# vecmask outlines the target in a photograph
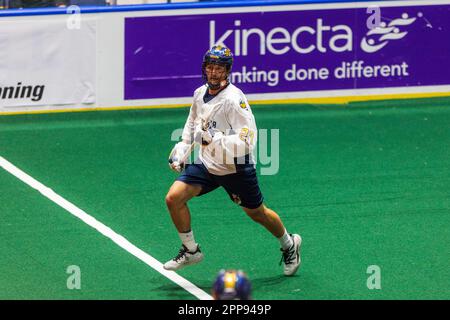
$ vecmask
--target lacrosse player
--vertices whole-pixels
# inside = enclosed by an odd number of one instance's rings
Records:
[[[232,201],[240,205],[249,217],[263,226],[279,240],[284,264],[284,274],[288,276],[295,274],[300,264],[300,248],[302,240],[299,234],[288,234],[278,214],[264,205],[261,191],[258,184],[253,153],[256,144],[257,132],[255,120],[245,95],[228,80],[233,62],[233,56],[230,50],[223,46],[214,46],[203,57],[202,76],[206,84],[195,90],[192,106],[182,134],[182,140],[174,146],[169,158],[169,166],[174,170],[181,173],[169,190],[165,200],[173,222],[179,234],[182,244],[180,251],[173,259],[164,264],[165,270],[177,270],[185,266],[195,264],[203,260],[203,255],[191,229],[191,220],[187,202],[194,197],[203,195],[221,187],[225,189]],[[191,152],[196,141],[200,146],[199,158],[191,164],[186,164],[186,160]]]

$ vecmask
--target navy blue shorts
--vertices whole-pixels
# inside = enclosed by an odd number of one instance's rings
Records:
[[[259,187],[256,174],[256,170],[252,164],[246,164],[238,165],[237,173],[220,176],[209,173],[206,168],[202,163],[196,164],[188,164],[183,172],[176,180],[189,184],[202,186],[202,190],[198,196],[201,196],[214,190],[221,186],[226,190],[231,200],[243,207],[251,209],[258,208],[263,202],[263,197]]]

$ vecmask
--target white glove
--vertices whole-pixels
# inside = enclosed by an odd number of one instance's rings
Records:
[[[174,147],[171,152],[169,156],[168,163],[169,161],[169,167],[173,170],[177,172],[181,172],[184,169],[185,163],[181,161],[188,151],[190,147],[190,145],[183,142],[184,141],[179,141]]]
[[[204,130],[202,125],[200,124],[199,124],[195,127],[194,136],[195,140],[203,145],[207,145],[212,142],[213,137],[208,129],[206,130]]]

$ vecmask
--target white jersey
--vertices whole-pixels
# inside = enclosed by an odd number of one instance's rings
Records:
[[[209,145],[200,147],[199,158],[211,174],[224,175],[236,173],[236,163],[240,165],[245,157],[253,164],[255,163],[253,154],[253,150],[256,145],[257,135],[257,130],[255,120],[250,107],[246,98],[242,91],[231,83],[226,88],[221,91],[213,98],[209,101],[205,103],[203,99],[208,88],[205,84],[194,92],[193,101],[188,118],[184,127],[182,138],[185,143],[189,144],[193,141],[194,131],[197,124],[201,123],[202,119],[208,123],[208,129],[213,136],[213,140]]]

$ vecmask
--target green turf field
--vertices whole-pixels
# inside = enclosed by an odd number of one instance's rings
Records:
[[[246,271],[253,284],[253,299],[450,299],[450,98],[354,103],[342,106],[322,105],[291,105],[253,106],[258,128],[280,129],[280,166],[277,175],[259,175],[266,205],[278,212],[290,232],[298,232],[303,236],[302,265],[296,277],[286,278],[282,274],[278,241],[251,220],[220,190],[192,200],[190,205],[196,239],[202,246],[206,258],[201,264],[181,270],[177,273],[208,293],[215,275],[222,268],[238,268]],[[177,253],[180,243],[165,206],[165,194],[176,176],[167,166],[167,157],[174,143],[169,139],[172,131],[183,126],[188,113],[187,109],[115,111],[9,116],[0,117],[0,156],[4,158],[161,262],[165,262]],[[0,299],[198,299],[117,245],[113,242],[0,167]],[[81,290],[68,290],[66,269],[72,265],[79,266],[81,271]],[[381,271],[381,289],[369,290],[367,267],[378,265]]]

